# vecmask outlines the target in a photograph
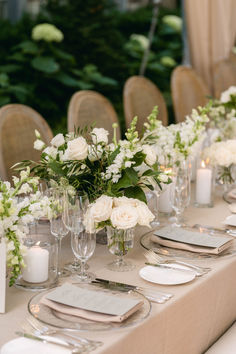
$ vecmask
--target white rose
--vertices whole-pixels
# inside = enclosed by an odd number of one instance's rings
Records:
[[[67,149],[65,152],[65,154],[64,158],[68,160],[82,160],[86,158],[88,154],[88,145],[86,141],[83,137],[79,137],[75,139],[68,142]]]
[[[154,220],[155,216],[153,214],[149,209],[147,205],[143,202],[140,201],[139,204],[136,209],[137,209],[138,217],[138,221],[137,221],[139,225],[146,226],[150,227],[150,222]]]
[[[226,103],[231,100],[231,95],[236,95],[236,86],[232,86],[230,87],[225,91],[221,93],[220,101],[224,103]]]
[[[51,145],[52,145],[58,148],[59,147],[65,143],[65,140],[63,134],[59,133],[61,134],[57,134],[51,141]]]
[[[43,152],[55,159],[56,159],[57,153],[58,152],[56,148],[52,146],[51,146],[47,147],[47,148],[43,150]]]
[[[143,145],[142,148],[145,155],[146,153],[145,163],[146,161],[147,165],[151,166],[155,164],[157,157],[156,158],[156,153],[153,147],[152,147],[148,145]]]
[[[124,205],[128,205],[133,207],[137,207],[137,205],[138,205],[140,201],[136,199],[132,198],[128,198],[124,196],[123,197],[115,198],[114,199],[113,203],[115,207],[123,206]]]
[[[90,214],[93,219],[96,223],[108,220],[110,218],[112,210],[113,198],[105,195],[101,195],[90,207]]]
[[[121,205],[121,206],[113,208],[110,219],[111,219],[112,226],[118,229],[127,229],[135,227],[137,223],[138,219],[137,207],[136,209],[135,207],[128,205]]]
[[[108,144],[108,138],[109,132],[103,128],[94,128],[91,133],[92,137],[92,140],[94,144],[97,144],[103,142],[106,144]]]
[[[34,149],[38,150],[42,150],[44,148],[45,144],[42,140],[36,139],[38,140],[34,141]]]

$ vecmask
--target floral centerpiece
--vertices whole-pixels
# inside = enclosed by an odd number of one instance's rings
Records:
[[[12,188],[9,182],[4,182],[0,180],[0,237],[4,237],[6,241],[7,251],[7,266],[11,269],[10,276],[9,285],[12,286],[20,273],[21,273],[21,267],[24,267],[24,262],[23,258],[24,252],[23,240],[29,231],[28,224],[34,220],[34,218],[39,218],[43,216],[50,216],[50,203],[47,197],[42,197],[39,191],[36,192],[39,178],[30,176],[30,170],[29,168],[25,171],[21,171],[20,178],[13,177],[13,186]]]
[[[204,134],[206,128],[206,124],[209,120],[207,116],[208,107],[203,108],[199,107],[198,110],[193,109],[191,115],[186,117],[185,121],[177,124],[173,124],[166,127],[162,125],[161,121],[157,119],[158,111],[157,107],[155,107],[152,113],[148,118],[148,122],[145,125],[145,131],[142,139],[143,143],[149,143],[155,151],[160,165],[168,166],[179,165],[189,157],[194,156],[199,146],[205,137]]]
[[[211,141],[218,141],[223,140],[232,139],[236,137],[236,86],[230,86],[226,91],[222,92],[221,96],[219,100],[212,100],[211,104],[212,103],[208,113],[210,120],[209,126],[210,130],[210,135],[212,135]]]
[[[80,130],[76,133],[70,133],[65,135],[59,134],[52,139],[50,146],[46,146],[42,140],[38,132],[36,132],[37,139],[34,144],[35,149],[42,150],[41,162],[24,161],[16,166],[20,169],[26,166],[30,166],[32,173],[47,181],[53,181],[61,185],[72,185],[77,191],[84,192],[88,195],[90,203],[94,203],[99,197],[104,196],[112,198],[126,197],[126,202],[128,202],[128,198],[136,199],[141,202],[146,203],[145,189],[149,189],[153,190],[157,184],[172,182],[170,177],[160,169],[154,149],[140,139],[136,130],[137,119],[135,117],[126,133],[126,139],[117,141],[116,136],[116,130],[117,126],[113,124],[114,132],[112,143],[108,143],[108,133],[104,128],[99,128]]]
[[[234,182],[234,178],[232,175],[232,169],[236,162],[236,140],[228,140],[226,141],[221,141],[213,143],[211,146],[204,149],[203,154],[203,159],[209,159],[212,165],[218,167],[218,180],[220,184],[231,184]]]

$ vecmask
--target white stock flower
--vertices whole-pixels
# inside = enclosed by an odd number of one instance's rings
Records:
[[[38,139],[35,141],[34,142],[34,149],[39,150],[40,151],[44,148],[45,144],[42,140]]]
[[[121,205],[121,206],[113,208],[110,219],[111,219],[112,226],[118,229],[127,229],[135,227],[137,223],[138,219],[138,215],[137,208],[134,207],[130,205]]]
[[[108,220],[110,218],[112,210],[113,198],[105,195],[101,195],[96,201],[90,205],[90,215],[94,221],[96,223]]]
[[[101,158],[103,151],[101,146],[99,144],[98,146],[94,145],[89,145],[88,148],[88,158],[91,162],[96,161]]]
[[[85,159],[88,155],[88,145],[86,141],[83,137],[79,137],[75,139],[67,142],[67,149],[65,152],[64,159],[69,160],[81,160]]]
[[[145,159],[145,163],[146,161],[147,165],[152,166],[156,163],[156,158],[157,160],[156,153],[153,147],[149,145],[143,145],[142,147],[143,151],[146,156]]]
[[[51,141],[51,145],[52,145],[58,148],[59,147],[65,143],[65,140],[63,134],[59,133],[61,134],[57,134]]]
[[[103,128],[94,128],[91,133],[93,143],[96,144],[103,143],[108,144],[108,138],[109,132]]]
[[[146,226],[150,227],[150,222],[154,220],[155,216],[153,214],[149,209],[147,205],[143,202],[140,201],[137,207],[138,219],[138,224],[142,226]]]
[[[19,191],[18,190],[18,194],[26,194],[32,192],[32,189],[28,183],[24,183],[24,185],[23,183]]]
[[[236,86],[232,86],[230,87],[225,91],[221,93],[220,101],[224,103],[226,103],[230,101],[231,99],[231,95],[236,95]]]

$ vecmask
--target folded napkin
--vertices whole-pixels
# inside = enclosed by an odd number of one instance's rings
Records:
[[[197,253],[219,254],[231,246],[233,242],[233,239],[228,237],[222,236],[211,236],[206,233],[195,232],[180,228],[175,228],[167,226],[157,231],[151,236],[151,240],[159,244],[167,247],[185,250]]]
[[[43,297],[40,302],[41,303],[61,313],[75,316],[98,322],[122,322],[143,306],[143,301],[138,299],[126,298],[111,295],[104,292],[84,289],[74,285],[66,283]]]

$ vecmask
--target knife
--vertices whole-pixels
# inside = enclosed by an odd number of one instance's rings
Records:
[[[63,347],[67,349],[79,349],[79,348],[73,345],[69,345],[57,342],[52,339],[50,339],[47,335],[47,338],[42,337],[35,334],[28,333],[24,332],[16,331],[15,333],[19,336],[34,340],[36,340],[42,342],[46,344],[50,343],[58,346]]]
[[[174,295],[169,293],[164,293],[160,291],[158,291],[154,289],[150,289],[125,283],[117,282],[100,278],[96,278],[92,283],[102,284],[108,288],[112,288],[115,290],[127,292],[133,290],[139,291],[151,294],[154,296],[158,296],[164,298],[169,299]]]

